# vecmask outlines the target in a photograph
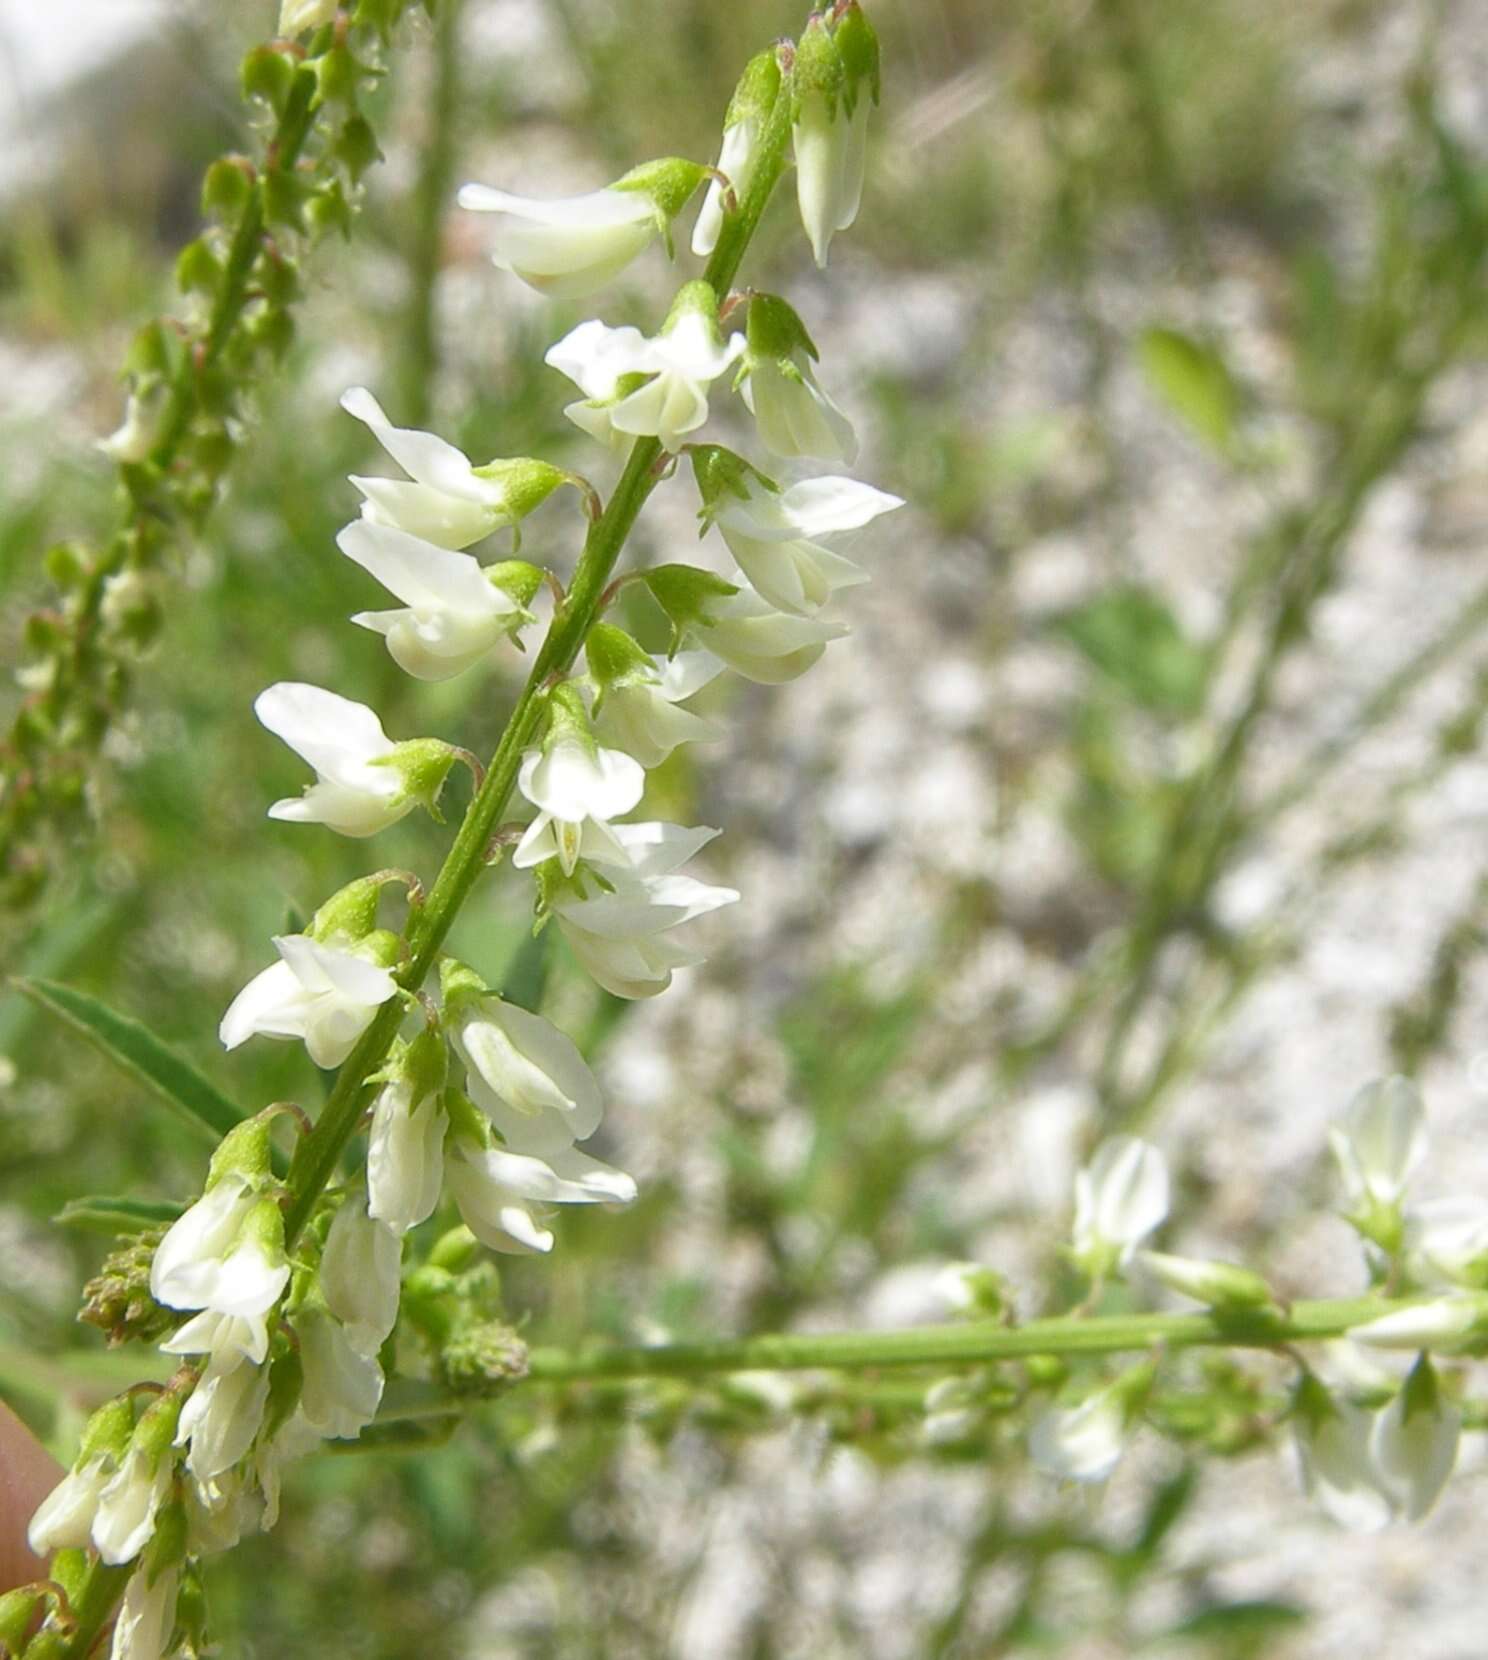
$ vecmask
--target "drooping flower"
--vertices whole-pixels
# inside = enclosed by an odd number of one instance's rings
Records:
[[[43,1557],[63,1548],[85,1548],[91,1543],[91,1532],[100,1497],[127,1454],[134,1430],[134,1410],[128,1397],[120,1397],[106,1403],[92,1414],[83,1430],[78,1455],[72,1467],[40,1504],[30,1521],[27,1537],[32,1553]]]
[[[356,1193],[344,1202],[332,1221],[321,1258],[320,1285],[329,1311],[343,1326],[352,1345],[364,1354],[375,1354],[390,1334],[397,1320],[401,1289],[399,1236],[388,1226],[369,1214],[366,1195]]]
[[[133,1559],[145,1547],[154,1529],[156,1516],[169,1495],[176,1470],[172,1445],[181,1409],[180,1395],[167,1390],[152,1401],[136,1423],[128,1449],[113,1476],[101,1490],[91,1529],[92,1544],[105,1564],[118,1565]]]
[[[180,1566],[164,1567],[154,1575],[143,1564],[131,1576],[126,1587],[111,1639],[110,1660],[162,1660],[171,1651],[171,1639],[175,1624],[181,1574]],[[287,11],[297,0],[286,0]]]
[[[1425,1517],[1434,1506],[1456,1465],[1462,1422],[1460,1410],[1442,1398],[1436,1376],[1427,1355],[1422,1354],[1393,1401],[1376,1417],[1369,1446],[1380,1484],[1400,1515],[1412,1523]]]
[[[458,205],[466,210],[497,215],[490,238],[492,262],[551,298],[582,298],[608,283],[659,234],[668,235],[670,223],[696,189],[704,170],[696,164],[674,156],[640,165],[609,186],[577,197],[550,199],[527,198],[480,184],[465,184],[458,193]]]
[[[602,1119],[603,1103],[599,1087],[572,1040],[545,1019],[491,994],[469,969],[449,958],[442,966],[442,981],[451,1042],[466,1067],[470,1095],[514,1151],[548,1156],[592,1135]]]
[[[320,824],[352,837],[367,837],[397,822],[421,802],[432,807],[456,755],[450,746],[432,738],[396,744],[387,737],[376,714],[365,706],[312,685],[288,682],[269,686],[254,703],[258,720],[313,767],[318,779],[299,797],[280,800],[269,807],[270,818]]]
[[[859,449],[852,423],[818,383],[813,367],[818,350],[794,309],[776,295],[758,294],[750,301],[747,322],[747,344],[741,368],[741,392],[747,407],[754,416],[760,440],[771,453],[784,458],[804,457],[851,464]]]
[[[772,50],[760,53],[748,63],[728,106],[717,169],[727,177],[737,200],[742,202],[754,176],[762,133],[780,90],[781,78],[776,52]],[[723,185],[716,179],[712,180],[693,230],[692,251],[703,258],[714,252],[724,217]]]
[[[674,971],[703,961],[701,955],[669,935],[691,921],[739,898],[737,890],[709,885],[679,873],[679,867],[718,833],[713,830],[649,822],[614,826],[612,832],[627,856],[625,867],[605,866],[607,889],[592,893],[577,887],[560,888],[551,899],[552,912],[581,965],[602,986],[617,996],[632,999],[654,996],[668,988]]]
[[[688,630],[692,639],[747,679],[764,684],[781,684],[802,675],[820,659],[828,643],[850,632],[844,624],[823,622],[820,618],[784,614],[763,599],[740,572],[732,578],[737,592],[708,602],[702,618]]]
[[[1052,1407],[1040,1416],[1029,1429],[1028,1443],[1031,1460],[1046,1473],[1061,1479],[1087,1483],[1103,1482],[1112,1473],[1126,1446],[1130,1426],[1152,1381],[1151,1367],[1135,1368],[1072,1407]]]
[[[713,741],[721,735],[716,725],[678,706],[697,693],[722,671],[722,661],[703,651],[682,652],[669,659],[653,657],[621,630],[601,621],[591,629],[585,644],[587,666],[598,695],[594,724],[595,736],[602,742],[633,757],[646,770],[659,765],[682,743]]]
[[[646,785],[642,764],[625,753],[598,744],[576,688],[564,684],[551,693],[549,725],[542,744],[525,752],[518,776],[518,790],[540,811],[512,854],[516,868],[529,868],[557,856],[566,875],[572,873],[580,856],[602,856],[613,847],[608,821],[637,806]]]
[[[746,347],[742,334],[723,341],[718,325],[716,298],[707,283],[693,282],[682,287],[660,334],[648,338],[632,327],[613,329],[596,319],[581,324],[550,349],[544,360],[576,383],[586,396],[565,407],[565,415],[600,442],[622,445],[635,436],[656,436],[667,450],[675,452],[690,433],[701,427],[708,417],[708,387],[737,360]]]
[[[295,1314],[292,1323],[299,1340],[303,1375],[300,1409],[306,1423],[323,1438],[355,1439],[376,1414],[385,1382],[375,1349],[368,1352],[356,1343],[348,1330],[321,1301],[308,1303]]]
[[[1375,1532],[1390,1521],[1392,1505],[1383,1489],[1370,1447],[1373,1425],[1369,1414],[1346,1399],[1334,1398],[1317,1379],[1306,1373],[1299,1384],[1294,1417],[1295,1439],[1304,1491],[1334,1520],[1351,1531]]]
[[[393,427],[369,390],[359,387],[348,390],[341,399],[342,408],[366,424],[393,460],[410,476],[406,481],[352,475],[351,482],[364,494],[363,517],[450,550],[465,548],[502,527],[516,524],[571,476],[550,464],[529,458],[499,460],[477,467],[456,447],[429,432]]]
[[[427,1030],[407,1045],[396,1049],[374,1106],[367,1157],[368,1213],[400,1236],[432,1214],[438,1202],[442,1182],[445,1117],[440,1101],[446,1070],[446,1044],[439,1030]]]
[[[336,538],[340,550],[406,603],[402,609],[354,613],[351,622],[385,637],[390,655],[409,675],[437,682],[460,674],[533,619],[527,606],[542,578],[538,569],[521,561],[507,561],[483,569],[471,555],[448,549],[369,518],[347,525]]]
[[[570,1147],[539,1157],[481,1144],[462,1137],[456,1139],[447,1162],[448,1183],[465,1223],[483,1244],[502,1252],[547,1252],[553,1247],[553,1234],[541,1224],[542,1208],[553,1204],[592,1203],[629,1204],[637,1196],[634,1181],[627,1175]]]
[[[867,574],[848,560],[820,545],[820,538],[861,528],[878,516],[904,504],[901,499],[848,478],[826,477],[802,481],[783,491],[771,491],[753,475],[744,482],[748,494],[742,499],[730,492],[721,497],[714,520],[749,583],[764,601],[784,612],[803,617],[815,614],[836,590],[868,581]]]
[[[1157,1147],[1133,1137],[1119,1136],[1103,1142],[1088,1165],[1076,1173],[1072,1257],[1094,1279],[1128,1263],[1139,1244],[1167,1218],[1169,1200],[1169,1182],[1165,1159]]]
[[[214,1356],[181,1412],[176,1438],[177,1444],[187,1446],[186,1467],[198,1482],[209,1482],[229,1471],[246,1455],[262,1425],[269,1387],[269,1367],[253,1363],[238,1365],[226,1363]]]
[[[857,215],[864,179],[869,96],[878,101],[878,48],[875,35],[854,0],[831,24],[824,15],[814,15],[798,42],[795,71],[799,95],[793,134],[800,214],[818,266],[825,268],[832,235],[851,226]]]
[[[251,980],[238,994],[223,1017],[218,1035],[229,1051],[257,1033],[279,1039],[303,1039],[314,1063],[324,1069],[341,1065],[382,1004],[397,993],[397,984],[384,967],[353,952],[321,943],[307,935],[277,936],[272,942],[282,959]]]

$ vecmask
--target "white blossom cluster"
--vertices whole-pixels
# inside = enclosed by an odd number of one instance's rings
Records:
[[[1488,1326],[1488,1202],[1471,1196],[1405,1204],[1406,1187],[1427,1154],[1425,1118],[1419,1093],[1407,1079],[1394,1076],[1361,1090],[1329,1135],[1343,1178],[1348,1217],[1365,1242],[1375,1283],[1435,1294],[1352,1329],[1330,1351],[1346,1380],[1331,1389],[1304,1367],[1289,1409],[1304,1488],[1330,1517],[1351,1529],[1370,1530],[1396,1520],[1418,1521],[1432,1509],[1455,1465],[1463,1418],[1431,1362],[1430,1352],[1459,1353],[1481,1342]],[[1245,1267],[1139,1249],[1169,1215],[1169,1176],[1160,1150],[1134,1137],[1107,1140],[1077,1176],[1071,1258],[1096,1284],[1133,1266],[1139,1279],[1160,1284],[1217,1311],[1241,1313],[1277,1306],[1265,1280]],[[1156,1370],[1145,1362],[1078,1399],[1051,1407],[1031,1426],[1028,1448],[1035,1463],[1059,1479],[1098,1483],[1112,1474],[1142,1413]],[[1417,1357],[1405,1379],[1367,1361],[1370,1349],[1413,1350]]]
[[[226,1049],[258,1036],[302,1042],[317,1067],[341,1067],[385,1005],[398,1003],[404,1029],[376,1071],[365,1174],[321,1196],[302,1235],[289,1242],[268,1139],[273,1107],[231,1132],[216,1153],[203,1195],[168,1229],[154,1255],[149,1288],[156,1302],[187,1317],[160,1346],[187,1363],[168,1387],[111,1401],[89,1424],[77,1463],[36,1514],[30,1533],[35,1550],[90,1549],[109,1565],[136,1563],[112,1641],[113,1660],[157,1660],[190,1644],[177,1618],[177,1596],[196,1559],[274,1522],[282,1465],[326,1439],[356,1437],[379,1410],[385,1351],[399,1315],[403,1238],[449,1195],[474,1239],[497,1251],[548,1252],[552,1206],[633,1201],[633,1180],[579,1149],[602,1122],[601,1089],[572,1041],[541,1015],[502,998],[453,958],[440,962],[438,992],[399,981],[407,943],[376,923],[383,871],[333,895],[302,932],[273,939],[277,959],[241,989],[220,1022]],[[684,869],[717,832],[639,818],[648,769],[717,729],[684,705],[725,668],[767,684],[801,675],[846,628],[821,614],[834,593],[868,578],[832,544],[901,503],[847,476],[803,476],[803,462],[851,463],[854,430],[814,377],[815,349],[794,310],[772,295],[723,296],[696,280],[685,284],[659,334],[588,320],[546,354],[582,395],[565,411],[580,429],[609,448],[654,439],[670,457],[689,451],[705,530],[716,526],[738,565],[730,582],[680,562],[643,574],[671,634],[671,654],[659,657],[609,621],[590,627],[582,671],[540,688],[541,719],[515,780],[531,817],[506,837],[512,868],[532,875],[539,924],[556,926],[587,974],[619,998],[652,997],[699,959],[687,925],[740,896]],[[730,108],[719,170],[667,157],[579,199],[545,203],[470,184],[459,203],[492,218],[492,259],[542,292],[567,298],[592,292],[660,236],[711,173],[691,245],[705,255],[726,235],[756,177],[761,143],[779,99],[789,99],[803,221],[818,263],[858,209],[868,102],[877,95],[876,46],[854,0],[813,18],[795,52],[773,49],[752,62]],[[595,493],[567,470],[530,457],[478,464],[436,434],[395,427],[369,390],[354,387],[342,398],[404,476],[355,476],[362,510],[336,541],[398,604],[353,616],[411,677],[438,682],[469,671],[535,621],[530,603],[550,573],[519,558],[487,558],[485,546],[565,484]],[[311,767],[315,781],[268,814],[363,839],[436,802],[462,751],[438,738],[390,739],[374,711],[324,687],[280,682],[256,699],[257,718]],[[757,462],[696,438],[720,381],[729,372],[758,437]],[[319,26],[335,8],[284,0],[285,31]]]

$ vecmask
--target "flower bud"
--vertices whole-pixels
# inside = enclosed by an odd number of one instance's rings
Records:
[[[1264,1277],[1244,1267],[1225,1262],[1198,1260],[1144,1250],[1137,1254],[1136,1260],[1142,1270],[1167,1288],[1218,1310],[1254,1310],[1276,1307],[1275,1299]]]
[[[1428,1357],[1422,1353],[1395,1399],[1377,1416],[1371,1439],[1371,1450],[1381,1485],[1406,1521],[1420,1521],[1433,1508],[1456,1464],[1462,1424],[1461,1411],[1442,1399],[1436,1374]]]
[[[1481,1352],[1488,1339],[1488,1292],[1463,1290],[1400,1309],[1350,1329],[1345,1336],[1356,1342],[1387,1349],[1426,1350],[1449,1354]]]

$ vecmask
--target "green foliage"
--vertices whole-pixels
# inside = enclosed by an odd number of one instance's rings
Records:
[[[1221,454],[1229,454],[1234,446],[1241,405],[1240,394],[1221,355],[1213,346],[1172,328],[1151,327],[1139,338],[1138,355],[1144,373],[1154,392],[1185,422],[1202,441]]]

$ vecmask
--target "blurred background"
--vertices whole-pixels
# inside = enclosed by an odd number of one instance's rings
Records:
[[[643,1198],[625,1215],[563,1215],[551,1260],[501,1262],[507,1312],[533,1341],[638,1340],[942,1320],[937,1267],[970,1258],[1005,1274],[1024,1315],[1072,1300],[1060,1256],[1074,1166],[1103,1133],[1150,1135],[1179,1173],[1166,1249],[1244,1259],[1288,1295],[1348,1295],[1364,1278],[1326,1157],[1326,1124],[1378,1072],[1419,1076],[1435,1138],[1422,1192],[1488,1191],[1482,1112],[1488,1085],[1488,779],[1479,734],[1488,701],[1487,12],[1472,0],[876,0],[886,76],[861,217],[817,273],[784,190],[744,275],[789,297],[822,347],[821,378],[866,438],[856,473],[912,503],[859,544],[876,580],[838,607],[854,634],[789,687],[717,683],[699,703],[729,734],[654,773],[647,813],[724,829],[701,863],[745,898],[708,922],[709,961],[656,1001],[629,1006],[596,994],[555,937],[522,964],[608,1085],[604,1155],[638,1176]],[[791,1413],[767,1391],[518,1391],[436,1447],[324,1456],[292,1472],[279,1530],[213,1564],[207,1581],[224,1655],[735,1660],[1395,1654],[1453,1660],[1482,1653],[1478,1441],[1428,1523],[1364,1540],[1310,1511],[1256,1401],[1286,1374],[1255,1357],[1188,1365],[1211,1407],[1143,1434],[1106,1489],[1066,1493],[1028,1468],[1018,1419],[925,1424],[924,1379]],[[450,0],[400,30],[372,108],[382,150],[353,233],[313,251],[295,347],[261,392],[223,503],[172,565],[161,636],[108,743],[99,840],[6,942],[7,967],[80,985],[149,1024],[248,1106],[323,1088],[297,1044],[219,1052],[215,1024],[286,921],[368,867],[366,848],[263,817],[304,771],[251,717],[251,698],[276,678],[311,679],[378,708],[389,731],[491,748],[524,663],[417,685],[345,619],[379,594],[333,547],[371,448],[336,397],[364,382],[402,425],[430,425],[476,456],[540,453],[606,480],[541,353],[584,314],[655,326],[677,277],[653,251],[587,312],[543,301],[484,260],[480,224],[449,205],[467,177],[538,195],[586,191],[658,153],[713,158],[731,85],[749,55],[804,21],[795,0]],[[108,529],[115,475],[92,445],[122,418],[118,365],[138,324],[171,306],[174,251],[195,233],[202,167],[253,140],[234,82],[238,57],[275,26],[270,0],[71,0],[62,8],[0,3],[0,654],[17,666],[48,543]],[[108,1242],[49,1220],[80,1192],[183,1198],[201,1183],[203,1150],[146,1096],[12,994],[0,1003],[0,1392],[66,1453],[89,1400],[142,1365],[73,1323],[78,1291]],[[498,873],[465,911],[451,947],[498,982],[530,932],[524,885]],[[657,492],[632,545],[638,560],[701,559],[687,480]],[[421,818],[380,838],[374,858],[432,874],[444,837]],[[531,521],[525,552],[569,570],[577,520],[557,501]]]

